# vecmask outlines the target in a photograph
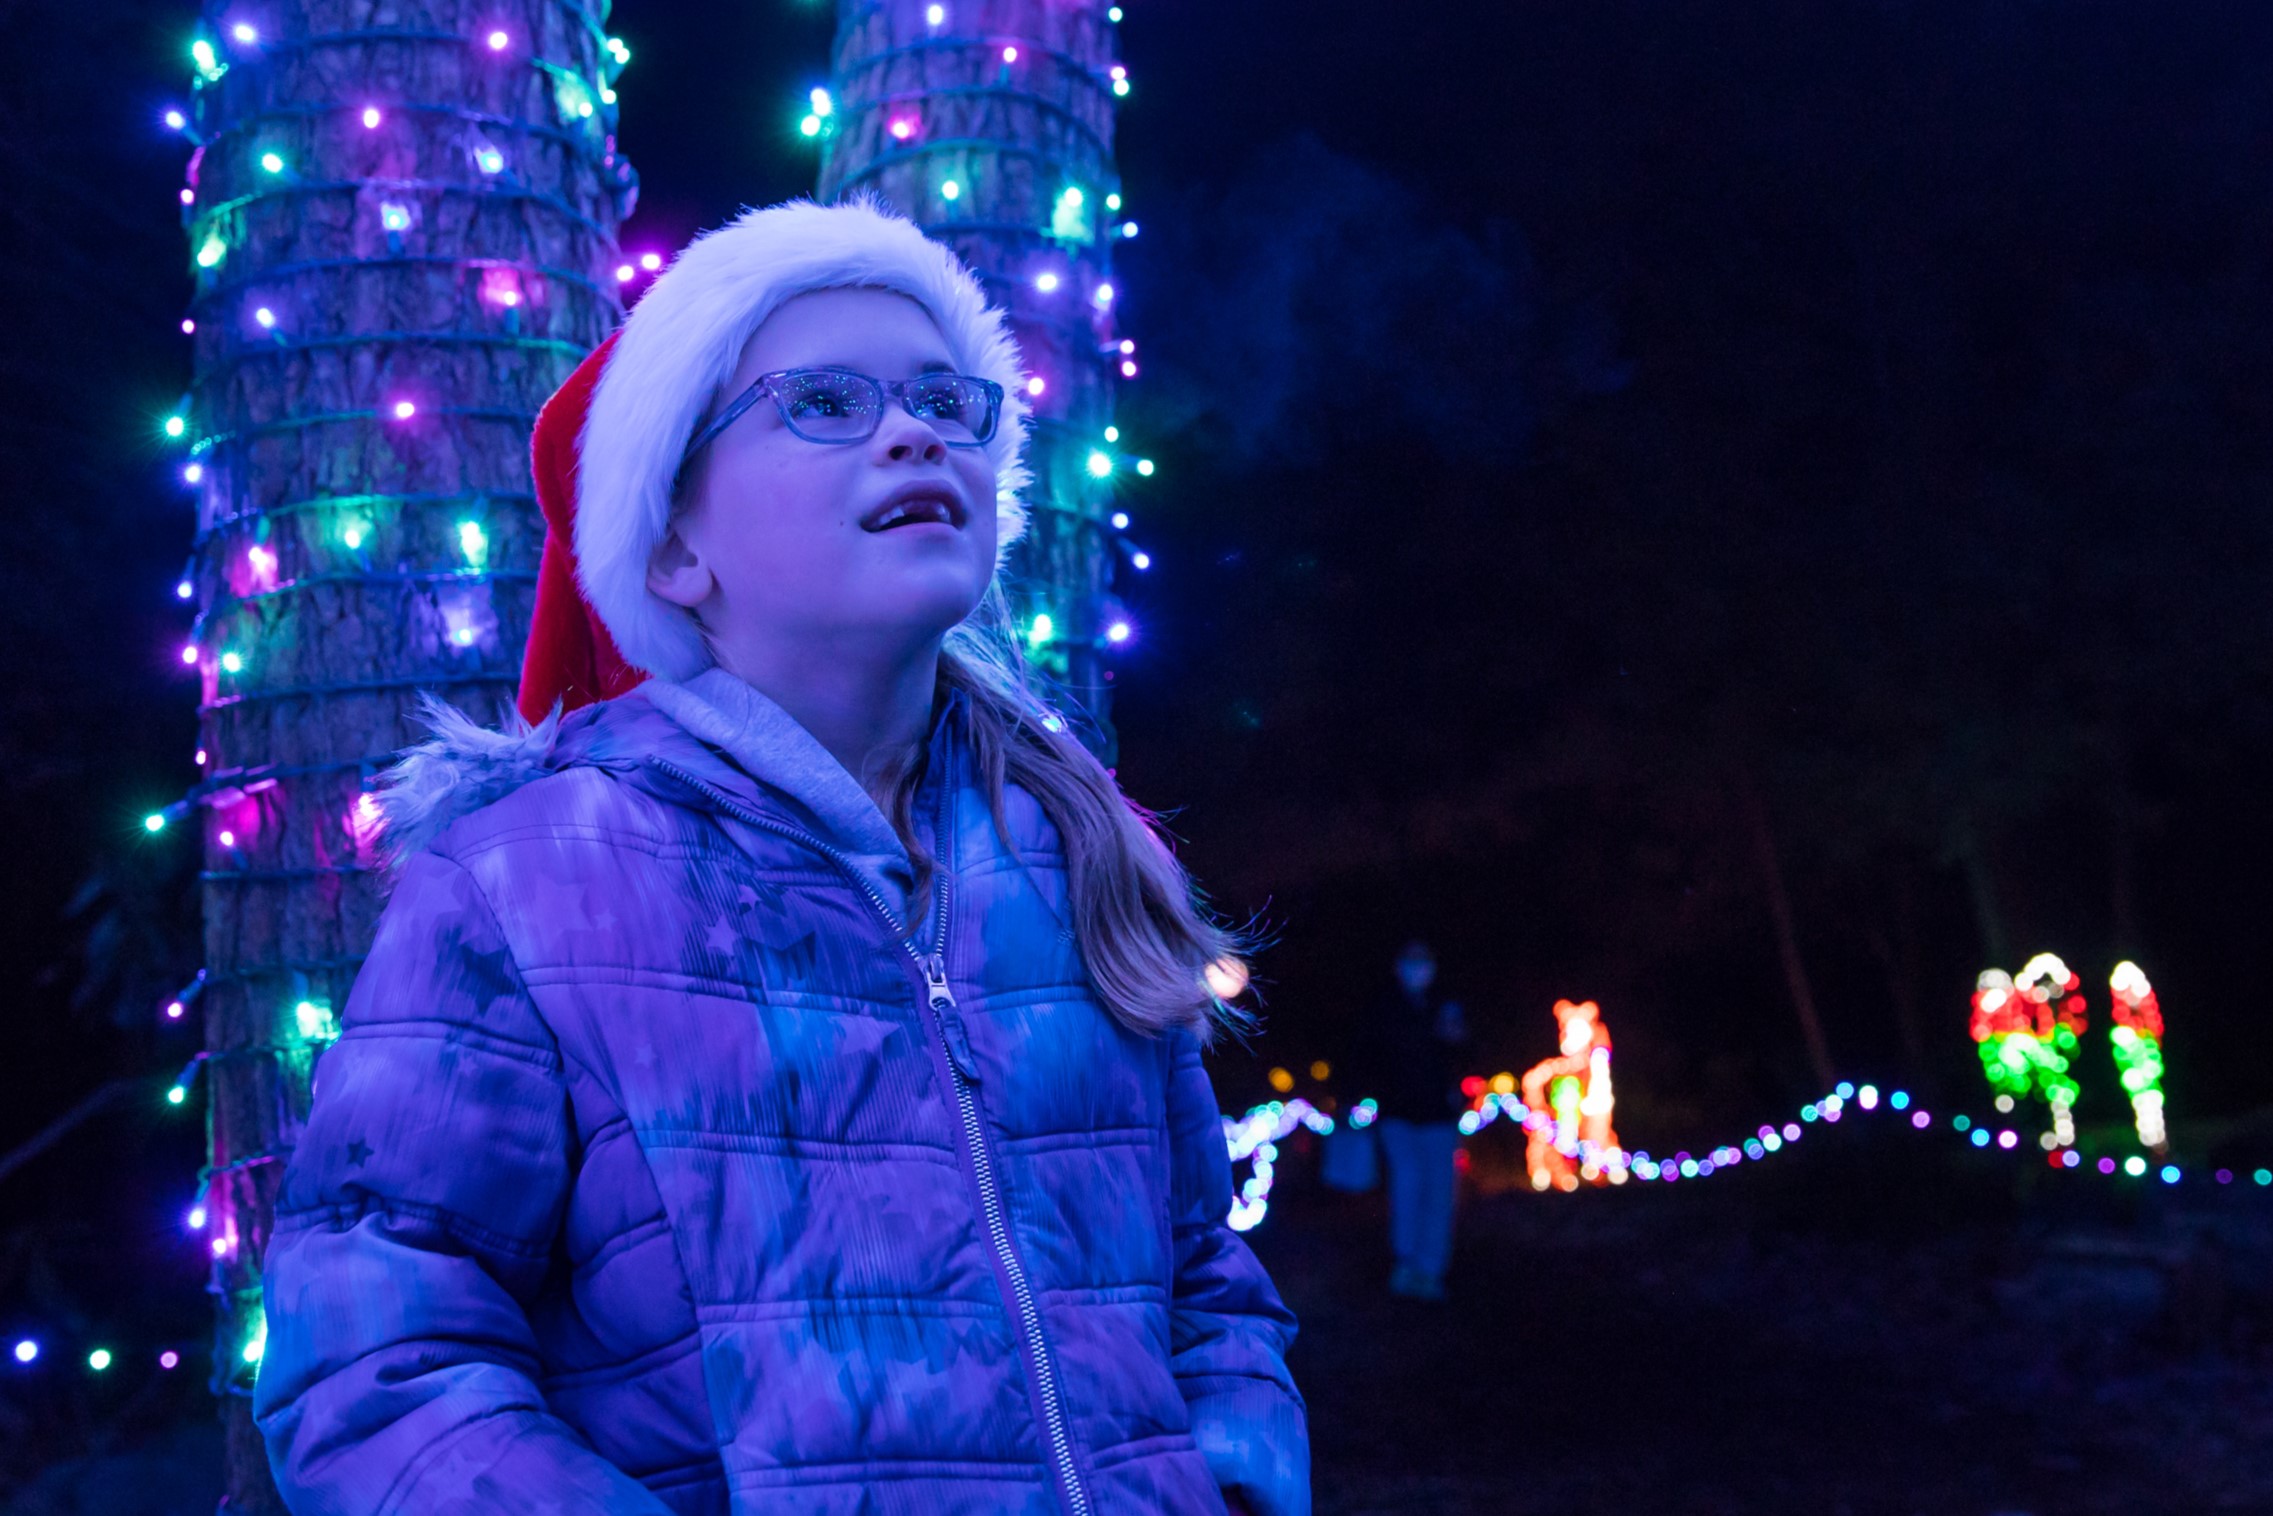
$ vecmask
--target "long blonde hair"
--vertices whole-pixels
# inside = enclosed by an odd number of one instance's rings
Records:
[[[991,583],[978,610],[948,633],[940,658],[940,684],[961,694],[964,731],[985,782],[997,833],[1009,841],[1002,801],[1006,781],[1031,793],[1060,834],[1067,866],[1072,923],[1091,980],[1109,1012],[1126,1027],[1149,1036],[1185,1027],[1211,1046],[1222,1032],[1244,1035],[1257,1029],[1254,1015],[1229,1001],[1247,981],[1246,961],[1262,944],[1252,928],[1233,926],[1216,918],[1199,887],[1172,852],[1157,816],[1123,795],[1115,779],[1034,689],[1011,627],[1011,615],[999,585]],[[920,754],[896,776],[890,817],[924,882],[937,864],[912,825],[913,800],[924,774]]]

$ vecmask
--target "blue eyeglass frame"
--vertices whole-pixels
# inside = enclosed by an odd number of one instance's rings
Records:
[[[791,417],[776,382],[801,373],[844,375],[865,381],[921,421],[931,419],[918,415],[907,394],[911,387],[942,378],[952,378],[979,386],[988,403],[984,425],[971,442],[960,442],[941,437],[945,445],[962,448],[981,447],[991,440],[997,431],[1005,390],[999,383],[981,377],[934,371],[910,380],[885,380],[845,368],[826,366],[775,371],[758,377],[693,438],[683,453],[677,472],[682,476],[690,461],[725,429],[767,395],[773,397],[785,425],[801,439],[819,445],[848,445],[869,440],[881,423],[884,406],[877,404],[869,430],[858,437],[818,438],[801,431]]]

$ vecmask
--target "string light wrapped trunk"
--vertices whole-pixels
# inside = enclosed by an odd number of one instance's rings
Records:
[[[1114,154],[1113,103],[1131,88],[1114,46],[1120,9],[1090,0],[839,0],[830,89],[814,91],[801,130],[822,144],[818,197],[831,201],[856,190],[870,190],[962,255],[1013,321],[1026,360],[1035,421],[1030,531],[1013,550],[1007,584],[1030,657],[1090,712],[1105,762],[1114,762],[1109,706],[1112,652],[1134,635],[1132,621],[1111,594],[1116,557],[1125,551],[1140,570],[1148,561],[1115,534],[1127,522],[1112,500],[1120,478],[1151,473],[1150,461],[1123,456],[1112,413],[1115,384],[1138,373],[1133,341],[1117,335],[1111,246],[1137,230],[1125,217]]]
[[[206,966],[194,993],[204,1019],[209,1159],[195,1216],[208,1232],[218,1316],[213,1375],[226,1426],[228,1509],[280,1511],[247,1401],[265,1337],[258,1278],[278,1181],[309,1101],[311,1077],[381,908],[365,782],[395,749],[416,738],[416,692],[433,689],[488,720],[510,706],[544,534],[529,484],[528,429],[542,401],[621,317],[616,231],[637,186],[614,147],[614,78],[626,54],[604,34],[605,0],[266,4],[208,3],[191,47],[194,99],[172,119],[195,145],[181,201],[195,290],[184,326],[194,344],[194,377],[181,428],[198,531],[183,585],[198,614],[183,657],[201,681],[199,783],[178,813],[202,827]]]

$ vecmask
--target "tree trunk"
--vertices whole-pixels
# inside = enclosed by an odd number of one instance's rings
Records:
[[[1931,1091],[1931,1071],[1926,1057],[1918,964],[1917,900],[1914,882],[1907,870],[1898,872],[1890,924],[1871,927],[1867,934],[1869,944],[1885,975],[1903,1059],[1905,1078],[1913,1089]]]
[[[930,24],[926,0],[839,0],[831,111],[817,124],[824,141],[818,193],[824,201],[869,189],[961,254],[1010,314],[1028,369],[1045,387],[1031,399],[1038,422],[1032,451],[1031,526],[1007,566],[1013,604],[1035,662],[1056,678],[1095,721],[1089,740],[1113,763],[1107,655],[1119,609],[1112,597],[1114,488],[1136,462],[1103,436],[1112,421],[1113,385],[1123,362],[1113,321],[1111,246],[1122,220],[1113,143],[1115,29],[1101,0],[1000,0],[946,5],[941,25]],[[1111,466],[1107,476],[1094,473],[1096,453]],[[1046,614],[1051,635],[1032,632]]]
[[[504,713],[515,687],[543,534],[527,467],[529,427],[542,400],[619,318],[615,233],[636,183],[614,150],[611,60],[594,0],[408,0],[382,7],[346,0],[245,7],[207,0],[185,221],[192,258],[195,367],[190,413],[199,528],[194,563],[202,702],[206,1039],[215,1391],[223,1396],[230,1511],[281,1511],[247,1402],[265,1335],[258,1273],[283,1164],[306,1113],[311,1073],[369,941],[379,907],[362,788],[390,753],[422,734],[412,718],[418,691],[441,692],[486,721]]]
[[[1836,1076],[1797,939],[1793,912],[1765,809],[1755,791],[1747,784],[1742,796],[1775,931],[1779,958],[1802,1030],[1812,1071],[1821,1090],[1832,1089]]]
[[[1959,842],[1959,854],[1983,947],[1990,965],[2015,972],[2019,966],[2011,955],[2010,942],[1990,860],[1980,834],[1968,821]]]

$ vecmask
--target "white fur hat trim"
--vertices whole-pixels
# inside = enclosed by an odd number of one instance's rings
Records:
[[[1027,523],[1021,495],[1031,476],[1024,459],[1031,423],[1021,357],[1006,314],[989,306],[980,283],[955,252],[864,192],[829,206],[803,198],[749,211],[692,242],[655,281],[631,312],[601,373],[579,441],[575,542],[582,591],[629,664],[667,680],[693,677],[712,662],[689,612],[654,595],[646,585],[649,557],[669,528],[672,483],[684,449],[716,392],[732,377],[748,339],[779,305],[798,294],[838,287],[876,286],[909,295],[933,316],[960,370],[998,382],[1005,393],[998,429],[985,449],[997,472],[997,568]]]

